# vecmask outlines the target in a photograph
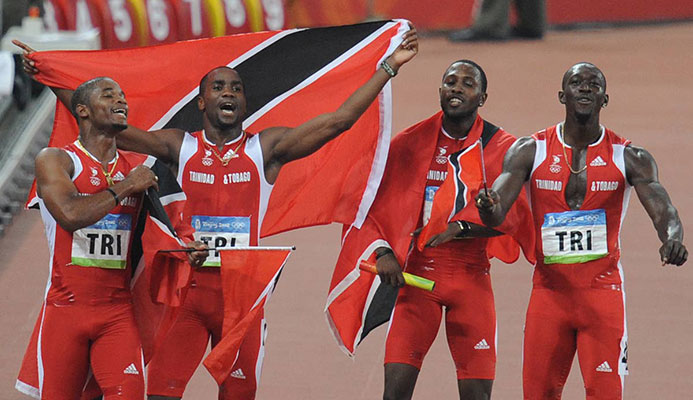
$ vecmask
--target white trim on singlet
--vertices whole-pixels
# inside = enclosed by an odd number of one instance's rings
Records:
[[[530,173],[530,178],[537,168],[546,160],[547,156],[547,139],[535,139],[535,152],[533,165],[532,169]]]
[[[257,170],[259,178],[259,190],[258,215],[258,238],[259,240],[262,225],[267,209],[273,185],[267,182],[264,169],[264,160],[261,146],[259,138],[261,134],[257,134],[248,138],[243,150],[253,162]]]
[[[185,168],[187,163],[191,158],[198,150],[198,145],[196,137],[189,132],[185,132],[182,144],[179,152],[178,169],[176,178],[180,186],[183,187],[183,176]]]
[[[74,169],[71,179],[74,183],[76,177],[80,175],[83,169],[83,165],[77,154],[72,151],[63,149],[72,160]]]
[[[558,139],[561,144],[568,148],[571,148],[571,146],[565,143],[563,139],[563,130],[564,122],[561,122],[556,125],[556,130]],[[600,135],[599,139],[595,142],[588,145],[588,147],[593,147],[599,145],[604,139],[606,135],[605,134],[605,127],[602,125],[600,125]]]

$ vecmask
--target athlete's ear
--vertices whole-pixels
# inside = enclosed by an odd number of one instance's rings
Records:
[[[75,109],[76,114],[81,118],[87,118],[89,115],[89,111],[88,107],[84,104],[77,104],[76,108]]]
[[[558,92],[558,97],[559,101],[561,104],[565,104],[566,103],[565,98],[565,94],[562,90]]]
[[[606,107],[609,101],[609,96],[610,95],[606,94],[604,96],[604,101],[602,105],[602,107]]]
[[[205,103],[203,98],[202,96],[198,96],[197,101],[198,110],[203,111],[204,111],[205,107]]]
[[[480,98],[479,105],[479,107],[483,107],[488,97],[488,95],[487,93],[483,93]]]

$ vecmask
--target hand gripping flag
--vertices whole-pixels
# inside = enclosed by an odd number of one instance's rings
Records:
[[[183,247],[183,238],[187,241],[192,240],[192,228],[183,222],[181,217],[185,197],[168,167],[154,158],[125,152],[124,156],[132,158],[151,168],[159,178],[159,191],[149,190],[145,197],[144,206],[133,234],[133,240],[129,257],[134,268],[131,289],[133,296],[133,309],[140,334],[145,361],[148,362],[156,349],[156,345],[168,331],[174,322],[190,281],[191,272],[187,260],[187,256],[180,253],[157,254],[156,249]],[[15,386],[17,390],[35,398],[40,398],[39,370],[37,361],[40,314],[28,345]],[[101,391],[90,373],[81,399],[90,400],[100,396]]]
[[[389,285],[381,284],[378,276],[358,270],[361,260],[374,260],[374,249],[383,246],[393,250],[400,264],[404,265],[411,243],[410,233],[416,228],[423,205],[426,178],[435,149],[442,122],[442,111],[412,126],[396,136],[392,143],[384,176],[376,198],[363,225],[359,228],[345,227],[341,251],[333,274],[325,310],[330,328],[341,349],[351,357],[358,345],[372,329],[389,320],[398,292]],[[510,134],[478,117],[471,129],[464,144],[473,144],[480,140],[484,151],[484,163],[488,178],[491,182],[501,173],[503,155],[516,139]],[[517,222],[525,218],[526,224],[512,225],[512,237],[505,235],[488,240],[487,251],[489,257],[495,256],[509,263],[515,261],[519,255],[518,243],[513,237],[520,239],[526,256],[533,253],[533,233],[530,228],[531,215],[525,198],[521,195],[519,200],[525,213],[513,213],[510,219]],[[469,222],[481,223],[473,202],[468,201],[477,194],[467,185],[467,193],[463,190],[455,192],[463,195],[468,204],[452,218],[465,217]],[[454,211],[441,207],[441,220],[445,220],[444,225]],[[460,179],[459,175],[447,174],[448,179]],[[527,240],[522,239],[522,234],[526,234]],[[453,208],[454,201],[448,205]]]
[[[204,365],[220,386],[231,373],[232,368],[236,360],[241,343],[247,331],[261,315],[261,311],[273,292],[282,270],[291,252],[291,248],[250,247],[246,248],[238,248],[220,251],[221,259],[221,272],[223,303],[224,314],[222,328],[222,337],[220,341],[212,350],[204,361]]]
[[[448,172],[445,180],[436,192],[433,201],[430,218],[420,233],[417,242],[418,251],[423,251],[426,244],[433,236],[446,230],[449,220],[471,202],[471,193],[477,192],[483,181],[482,160],[482,145],[480,140],[470,146],[449,156],[447,166]]]
[[[406,20],[373,22],[339,27],[262,32],[176,43],[152,47],[103,51],[68,51],[38,52],[32,56],[40,72],[36,79],[50,86],[73,89],[86,80],[100,76],[109,76],[117,81],[125,93],[129,104],[129,123],[144,129],[178,128],[193,132],[201,129],[201,114],[197,109],[196,99],[200,79],[213,68],[223,65],[235,68],[243,79],[248,101],[244,129],[254,133],[271,126],[296,126],[322,113],[334,111],[379,68],[379,63],[401,43],[401,35],[409,29]],[[295,228],[336,222],[358,226],[362,225],[382,177],[391,135],[391,87],[388,83],[377,99],[352,128],[310,156],[285,165],[273,189],[261,231],[263,237]],[[77,135],[77,127],[67,108],[58,103],[50,146],[61,146],[74,140]]]

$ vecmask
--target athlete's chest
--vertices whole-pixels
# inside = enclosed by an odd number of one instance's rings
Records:
[[[564,209],[576,210],[603,207],[622,194],[625,187],[625,180],[623,154],[608,143],[592,146],[580,150],[563,147],[560,142],[554,141],[546,146],[546,158],[533,173],[530,183],[533,197],[552,204],[551,208],[561,204]]]

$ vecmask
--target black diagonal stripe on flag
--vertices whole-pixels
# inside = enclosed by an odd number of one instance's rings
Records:
[[[297,31],[286,36],[269,45],[251,57],[234,67],[244,82],[247,99],[247,116],[251,115],[275,98],[296,86],[391,21],[378,21],[335,28],[317,28]],[[202,116],[197,107],[197,99],[193,98],[185,105],[165,124],[164,128],[177,128],[192,132],[202,130]],[[316,52],[317,47],[320,51]]]
[[[367,310],[365,319],[363,325],[363,329],[360,337],[358,341],[359,344],[370,332],[379,326],[389,321],[393,309],[398,295],[399,289],[388,284],[380,283],[372,300]]]

